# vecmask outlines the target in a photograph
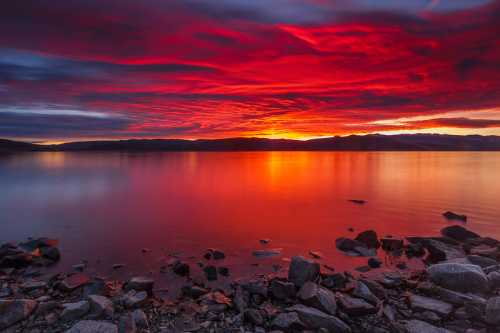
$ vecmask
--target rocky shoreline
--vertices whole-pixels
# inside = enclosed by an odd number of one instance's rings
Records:
[[[298,256],[291,258],[287,278],[270,275],[263,275],[233,281],[230,288],[207,287],[207,282],[229,274],[226,268],[211,265],[209,261],[224,258],[224,253],[213,249],[204,254],[204,280],[190,278],[190,264],[175,259],[165,268],[186,277],[188,282],[182,288],[182,295],[174,301],[166,301],[157,296],[154,287],[154,280],[146,276],[138,276],[125,281],[112,281],[84,274],[84,265],[74,268],[76,272],[41,277],[40,270],[57,262],[61,255],[56,245],[48,239],[36,239],[17,244],[3,244],[0,248],[0,332],[67,332],[71,333],[156,332],[324,332],[347,333],[351,332],[466,333],[489,333],[500,332],[500,241],[487,237],[482,237],[458,225],[451,225],[441,230],[441,235],[433,237],[379,238],[375,231],[367,230],[352,238],[338,238],[334,244],[347,255],[367,257],[367,265],[357,269],[360,274],[334,271],[334,267],[322,267],[316,260]],[[385,269],[377,255],[377,250],[396,258],[419,258],[425,265],[425,269],[410,269],[403,262],[394,269]],[[312,257],[318,259],[319,253],[311,253]],[[380,273],[368,276],[367,271]]]

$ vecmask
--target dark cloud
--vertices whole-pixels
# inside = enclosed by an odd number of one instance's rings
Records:
[[[405,123],[411,127],[424,128],[448,127],[457,128],[468,128],[472,129],[481,128],[495,128],[500,127],[500,119],[477,119],[465,118],[437,118],[419,121],[413,121]]]

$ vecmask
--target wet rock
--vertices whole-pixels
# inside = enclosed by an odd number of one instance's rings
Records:
[[[475,233],[470,231],[463,227],[458,225],[453,225],[444,228],[441,230],[441,234],[446,237],[448,237],[461,242],[464,242],[470,239],[478,238],[480,237],[479,235]]]
[[[86,283],[83,287],[83,296],[96,295],[106,295],[109,291],[109,289],[105,281],[101,278],[93,278],[90,282]]]
[[[316,259],[320,259],[324,256],[323,255],[321,252],[317,251],[309,251],[309,255],[313,258]]]
[[[215,260],[221,260],[225,258],[225,254],[223,251],[216,249],[208,249],[206,255],[205,253],[205,257],[206,259],[213,258]],[[209,254],[209,255],[208,258],[207,257],[207,254]]]
[[[359,241],[348,238],[343,237],[336,239],[336,248],[351,255],[364,256],[372,256],[376,255],[376,249],[370,249],[363,243]]]
[[[222,276],[227,277],[231,274],[229,274],[229,269],[226,267],[219,267],[217,268],[218,274],[220,274]]]
[[[90,315],[94,318],[107,317],[112,318],[114,314],[114,307],[112,301],[106,297],[98,295],[89,295],[88,298],[90,305]]]
[[[338,294],[337,297],[339,305],[346,314],[353,316],[362,316],[370,314],[376,313],[376,308],[362,299],[358,298],[351,297],[347,295],[343,294]]]
[[[301,331],[305,328],[304,324],[300,320],[299,315],[295,312],[290,312],[286,313],[281,313],[272,321],[271,325],[273,328],[288,331]]]
[[[493,325],[500,325],[500,296],[496,296],[498,297],[493,297],[488,300],[486,307],[486,312],[485,319],[488,324]]]
[[[458,221],[467,222],[467,216],[465,215],[456,214],[456,213],[450,211],[446,211],[448,212],[443,213],[443,215],[446,219],[450,220],[454,220]]]
[[[218,275],[217,268],[214,266],[210,265],[205,267],[204,266],[203,270],[208,281],[214,281],[218,279]]]
[[[284,300],[289,299],[295,297],[296,292],[295,290],[295,286],[293,283],[279,280],[277,279],[273,279],[270,284],[269,291],[273,297],[280,300]]]
[[[144,311],[140,309],[137,309],[132,312],[132,317],[137,327],[141,328],[142,329],[148,329],[149,327],[149,322],[147,316]]]
[[[366,246],[368,248],[376,248],[380,247],[380,243],[376,232],[372,230],[366,230],[368,231],[364,231],[357,235],[358,236],[354,239],[359,242],[360,242]]]
[[[500,287],[500,272],[496,271],[489,273],[487,276],[489,282],[490,288],[495,289],[499,289]]]
[[[270,243],[271,241],[272,240],[265,238],[267,239],[260,239],[259,242],[264,245],[266,245]]]
[[[451,331],[443,328],[437,327],[423,321],[417,320],[411,320],[404,323],[404,326],[407,332],[410,333],[454,333]]]
[[[62,291],[66,292],[70,292],[87,284],[90,280],[90,278],[86,275],[81,273],[77,273],[67,277],[59,283],[58,288]]]
[[[49,259],[55,262],[59,261],[61,257],[60,252],[57,247],[49,246],[45,246],[39,248],[41,256],[45,258]]]
[[[76,264],[72,266],[73,269],[78,272],[83,272],[85,270],[86,266],[86,264],[82,263],[78,264]]]
[[[373,305],[377,305],[380,301],[371,291],[363,282],[359,281],[357,281],[354,290],[352,291],[352,295],[358,298],[364,299],[366,301],[372,304]]]
[[[479,266],[467,264],[449,263],[443,263],[430,266],[427,270],[431,280],[438,285],[451,290],[462,292],[483,292],[488,290],[488,279]]]
[[[63,310],[61,314],[60,319],[64,321],[73,321],[78,319],[82,317],[88,313],[90,309],[90,305],[89,302],[85,301],[81,301],[77,302],[71,303],[66,303],[62,304]]]
[[[301,287],[305,282],[310,281],[315,281],[319,275],[320,271],[320,265],[313,261],[305,258],[301,256],[296,256],[292,258],[288,274],[288,279],[296,285],[296,286]]]
[[[364,266],[359,266],[354,269],[359,272],[365,273],[371,270],[371,267],[367,265],[362,265]]]
[[[414,237],[406,237],[412,243],[417,243],[422,245],[429,253],[429,254],[426,260],[432,263],[437,263],[442,261],[446,261],[456,259],[460,259],[465,257],[465,253],[459,245],[453,243],[453,240],[448,240],[444,238],[436,238]]]
[[[122,288],[126,291],[128,291],[133,289],[137,291],[144,291],[148,292],[148,295],[152,295],[153,288],[154,284],[154,280],[150,278],[142,276],[137,276],[139,277],[133,277],[125,283],[124,287]]]
[[[0,330],[7,328],[20,321],[28,317],[34,311],[37,306],[37,302],[33,300],[23,299],[17,299],[15,300],[0,300]]]
[[[387,294],[386,290],[382,285],[375,281],[368,279],[360,279],[359,281],[361,282],[368,287],[371,292],[379,299],[383,300],[387,298]]]
[[[257,257],[258,258],[268,258],[273,257],[280,256],[282,252],[282,249],[267,249],[265,250],[256,250],[252,252],[253,256]]]
[[[23,291],[24,292],[29,292],[40,289],[44,289],[47,287],[47,283],[43,281],[25,281],[20,287]]]
[[[402,249],[404,244],[402,239],[392,238],[381,238],[380,240],[382,247],[383,250],[390,252],[397,251]]]
[[[16,253],[18,254],[7,255],[0,259],[0,267],[5,268],[22,268],[31,265],[33,262],[33,257],[31,254],[27,253]]]
[[[123,314],[125,315],[120,316],[118,324],[118,332],[121,333],[134,333],[138,332],[137,329],[136,324],[131,314],[129,313]]]
[[[453,310],[453,306],[451,304],[435,299],[427,297],[416,295],[410,295],[409,299],[412,309],[419,311],[431,311],[436,313],[443,317],[449,316]]]
[[[331,332],[342,333],[350,333],[351,331],[350,327],[344,322],[335,316],[327,314],[321,311],[314,308],[299,304],[288,308],[288,311],[296,312],[298,314],[300,321],[304,324],[306,328],[311,329],[318,329],[322,328],[326,329]]]
[[[366,203],[366,201],[365,200],[357,199],[350,199],[347,201],[357,204],[362,205]]]
[[[378,268],[382,266],[382,261],[380,259],[376,258],[369,258],[368,261],[368,266],[371,268]]]
[[[113,264],[112,268],[113,270],[117,270],[122,268],[125,267],[125,264]]]
[[[474,265],[480,266],[482,268],[490,267],[490,266],[498,264],[497,263],[497,261],[493,259],[486,257],[475,255],[468,255],[466,258],[468,262]]]
[[[190,267],[188,264],[177,260],[174,264],[173,263],[172,269],[174,273],[180,276],[188,276],[190,273]]]
[[[122,297],[122,301],[125,307],[129,308],[133,308],[138,307],[143,305],[147,302],[147,298],[148,298],[147,292],[143,291],[138,292],[134,290],[130,290]]]
[[[335,274],[331,274],[325,275],[323,276],[320,284],[329,289],[334,289],[338,290],[340,289],[344,289],[348,280],[346,274],[342,273],[333,273]]]
[[[302,286],[297,295],[298,298],[306,305],[315,308],[328,314],[335,315],[337,308],[336,300],[335,299],[335,295],[329,290],[320,286],[313,282],[308,281]]]
[[[422,244],[416,243],[409,243],[405,248],[405,253],[409,258],[416,257],[421,257],[425,255],[425,249]]]
[[[255,325],[256,325],[260,326],[264,324],[264,318],[259,310],[255,309],[248,309],[244,311],[244,318],[249,322]]]
[[[118,333],[118,328],[115,324],[103,321],[86,320],[82,320],[77,323],[70,328],[66,333]]]
[[[485,299],[479,296],[472,294],[466,294],[444,288],[438,287],[437,286],[432,288],[433,294],[440,299],[445,302],[450,303],[457,306],[463,306],[467,304],[475,304],[484,307],[486,303]]]
[[[246,279],[248,280],[241,281],[240,284],[242,288],[251,294],[254,294],[259,295],[265,298],[267,298],[268,294],[268,289],[267,285],[265,281],[261,279]]]

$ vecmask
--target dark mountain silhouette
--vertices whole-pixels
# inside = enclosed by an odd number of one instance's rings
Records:
[[[136,139],[130,140],[74,142],[48,146],[7,140],[0,140],[0,151],[105,151],[229,151],[306,150],[319,151],[323,150],[387,151],[500,151],[500,136],[488,136],[472,135],[466,136],[429,134],[381,135],[376,134],[363,136],[357,135],[316,139],[306,141],[279,139],[247,138],[236,138],[205,140],[155,139]]]

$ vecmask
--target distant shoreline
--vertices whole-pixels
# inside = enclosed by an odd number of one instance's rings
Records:
[[[354,135],[343,137],[336,137],[304,140],[249,138],[234,138],[205,140],[163,139],[140,139],[100,141],[85,141],[48,145],[0,139],[0,152],[41,151],[124,151],[128,152],[183,151],[188,152],[193,151],[221,151],[225,152],[232,151],[500,151],[500,136],[490,136],[470,135],[466,136],[454,135],[425,134],[387,135],[372,134],[374,135]]]

